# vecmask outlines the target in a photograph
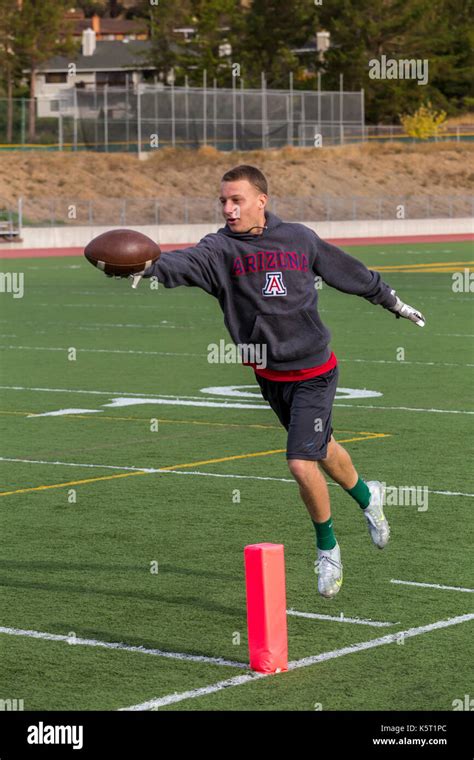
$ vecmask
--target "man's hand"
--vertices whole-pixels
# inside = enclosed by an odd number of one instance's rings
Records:
[[[390,310],[394,312],[397,318],[402,317],[408,319],[413,322],[420,327],[424,327],[426,322],[425,318],[422,313],[417,310],[409,305],[402,302],[394,292],[396,299],[396,303]]]
[[[145,270],[140,271],[140,272],[128,275],[116,275],[106,274],[107,277],[117,279],[122,279],[126,278],[131,281],[133,289],[136,289],[142,278]]]

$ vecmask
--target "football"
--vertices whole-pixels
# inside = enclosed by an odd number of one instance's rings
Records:
[[[160,247],[150,238],[139,232],[127,229],[115,229],[102,234],[94,238],[84,249],[84,255],[89,262],[107,274],[126,277],[141,271],[150,266],[161,254]]]

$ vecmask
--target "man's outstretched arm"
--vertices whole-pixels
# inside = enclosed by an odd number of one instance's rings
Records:
[[[132,282],[132,288],[137,288],[142,278],[150,278],[154,277],[167,288],[172,288],[180,286],[192,286],[199,287],[209,294],[217,296],[219,289],[219,283],[214,262],[216,252],[209,240],[204,238],[195,246],[174,251],[163,252],[149,267],[140,272],[128,275],[128,279]]]
[[[342,292],[362,296],[374,304],[378,304],[395,314],[397,318],[402,317],[407,319],[422,327],[425,323],[425,318],[418,310],[404,303],[390,286],[382,280],[380,273],[369,269],[360,261],[333,245],[322,240],[315,234],[315,241],[316,253],[312,270],[321,277],[326,283]]]

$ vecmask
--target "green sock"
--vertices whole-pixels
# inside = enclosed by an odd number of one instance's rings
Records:
[[[337,542],[333,530],[332,516],[326,522],[315,522],[313,519],[313,524],[315,528],[316,532],[317,548],[324,550],[330,550],[334,548]]]
[[[369,505],[371,496],[369,489],[365,481],[358,477],[358,480],[354,487],[350,489],[345,489],[350,496],[355,499],[361,508],[364,509]]]

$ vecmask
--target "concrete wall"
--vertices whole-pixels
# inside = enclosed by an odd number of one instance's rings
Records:
[[[474,233],[474,220],[470,218],[450,218],[446,219],[345,221],[337,222],[319,222],[303,221],[321,237],[326,239],[349,238],[367,238],[374,237],[444,235]],[[88,226],[68,226],[66,227],[24,227],[22,233],[23,243],[0,243],[0,250],[28,248],[84,247],[91,239],[114,227]],[[188,225],[146,225],[129,227],[147,235],[161,244],[184,244],[195,243],[208,233],[217,231],[221,224],[192,224]]]

